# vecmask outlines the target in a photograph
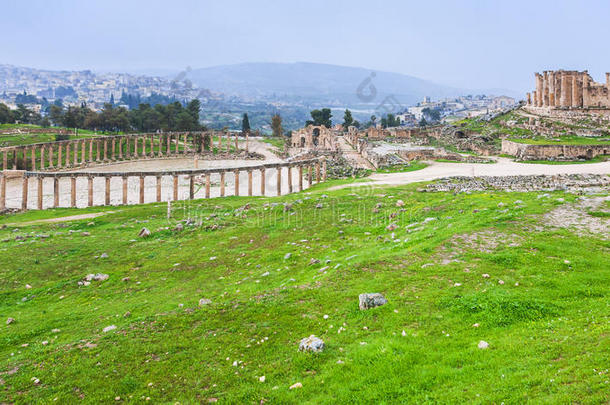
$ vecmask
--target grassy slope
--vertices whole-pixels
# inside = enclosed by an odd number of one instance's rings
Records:
[[[349,189],[332,192],[324,199],[318,190],[294,208],[295,216],[284,212],[281,206],[264,210],[263,203],[294,201],[307,195],[299,194],[278,198],[229,198],[178,204],[173,211],[181,218],[186,210],[203,219],[204,227],[175,232],[156,229],[168,226],[165,204],[112,208],[115,214],[69,223],[65,229],[55,224],[3,228],[0,261],[0,379],[0,402],[48,402],[57,397],[60,403],[113,401],[116,396],[136,402],[149,396],[153,402],[204,402],[213,397],[228,403],[257,403],[264,398],[271,403],[473,402],[478,403],[565,402],[599,403],[607,400],[609,352],[609,304],[608,243],[594,237],[578,237],[568,230],[530,231],[541,222],[540,214],[576,197],[553,192],[549,198],[538,198],[536,193],[476,193],[464,195],[416,193],[415,186],[383,190],[395,198],[366,195],[359,199]],[[488,230],[519,236],[519,247],[502,243],[490,251],[465,248],[454,257],[461,261],[441,264],[453,249],[449,242],[453,235]],[[21,214],[1,219],[7,223],[106,210],[99,208],[83,210],[63,209]],[[297,352],[298,340],[312,333],[324,338],[328,348],[318,356]],[[358,293],[384,292],[390,303],[365,313],[358,310]],[[109,280],[80,288],[77,283],[85,274],[99,272],[110,274]],[[387,216],[398,211],[396,236],[401,242],[388,241]],[[439,218],[410,233],[403,226],[429,217]],[[52,235],[46,239],[34,238],[21,242],[11,239],[24,233]],[[146,240],[135,237],[143,225],[154,231]],[[234,211],[248,202],[252,208],[243,217]],[[393,205],[398,197],[407,203],[403,213]],[[198,309],[199,298],[210,298],[213,304]],[[488,350],[476,349],[480,339],[491,343]],[[376,202],[384,202],[381,213],[371,213]],[[10,327],[3,324],[9,315],[17,320]],[[111,323],[119,327],[112,332],[101,333]],[[290,384],[302,382],[302,389],[288,390]],[[91,237],[68,231],[90,231]],[[40,385],[33,385],[31,377],[40,378]],[[318,202],[324,203],[324,209],[313,209]],[[105,251],[108,259],[94,259]],[[322,261],[310,266],[312,257]],[[221,229],[205,228],[216,223]],[[4,373],[18,367],[14,375]]]
[[[4,147],[11,146],[16,146],[27,145],[37,143],[56,141],[55,133],[49,132],[50,133],[16,134],[0,134],[0,145]],[[76,139],[87,138],[93,136],[100,136],[105,133],[101,131],[95,132],[90,130],[80,129],[78,131],[78,135],[74,135],[74,130],[70,128],[70,139]],[[0,124],[0,131],[17,128],[24,132],[30,129],[41,129],[41,126],[21,124]]]
[[[510,139],[511,141],[519,143],[539,145],[610,145],[610,139],[604,139],[588,137],[570,136],[563,136],[555,139],[557,140],[545,138],[516,139]]]

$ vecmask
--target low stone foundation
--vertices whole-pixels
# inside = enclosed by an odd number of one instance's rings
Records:
[[[597,156],[610,154],[610,145],[543,145],[525,144],[507,140],[502,140],[502,153],[510,155],[520,160],[566,160],[591,159]]]
[[[451,192],[458,193],[482,191],[502,191],[519,192],[542,191],[581,191],[588,188],[604,188],[606,189],[610,187],[610,176],[606,175],[556,175],[552,176],[536,175],[531,175],[527,176],[503,176],[459,177],[443,178],[418,190],[424,192]]]

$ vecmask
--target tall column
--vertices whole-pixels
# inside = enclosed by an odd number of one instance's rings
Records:
[[[322,180],[324,183],[327,179],[327,163],[325,158],[323,158],[322,165]]]
[[[161,201],[162,190],[161,185],[162,177],[159,175],[157,175],[156,178],[156,201],[159,202]]]
[[[542,76],[538,73],[535,74],[536,80],[536,107],[541,107],[542,105],[542,86],[543,88],[542,81]]]
[[[249,131],[246,132],[246,136],[245,149],[246,153],[249,153]]]
[[[38,209],[41,210],[43,209],[43,177],[38,177],[37,180],[37,189]]]
[[[93,140],[89,140],[89,157],[88,162],[93,162],[93,145],[94,141]]]
[[[250,169],[248,169],[248,196],[252,196],[252,187],[253,183],[252,174],[252,170]]]
[[[0,173],[0,210],[3,211],[6,209],[6,179],[4,175],[5,174]]]
[[[102,142],[101,140],[97,140],[96,143],[96,161],[99,162],[101,157]]]
[[[3,170],[8,170],[8,152],[9,151],[5,150],[3,152]]]
[[[49,167],[52,168],[54,167],[53,161],[54,155],[54,150],[53,145],[50,145],[49,150],[49,156],[48,158],[49,162]]]
[[[548,82],[548,73],[546,70],[543,74],[543,78],[542,99],[542,106],[546,107],[549,105],[548,96],[549,89]]]
[[[103,155],[103,159],[105,163],[106,162],[108,158],[107,156],[108,148],[108,140],[106,139],[104,139]]]
[[[300,192],[303,191],[303,167],[304,166],[300,165],[298,167],[298,176],[299,178],[298,183],[298,187]]]
[[[78,141],[75,141],[73,145],[73,166],[77,166],[78,164]]]
[[[144,203],[145,181],[145,177],[142,175],[140,175],[139,180],[139,204],[143,204]]]
[[[277,195],[280,196],[281,196],[281,166],[279,166],[276,168],[277,178]]]
[[[220,173],[220,196],[223,197],[224,197],[225,193],[225,173],[226,172],[222,171]]]
[[[189,175],[189,199],[192,200],[194,199],[194,177],[191,173],[191,175]]]
[[[581,79],[582,81],[581,75],[577,72],[572,75],[572,106],[578,108],[582,107],[582,84]]]
[[[260,170],[261,180],[261,196],[264,196],[265,194],[265,168],[261,168]]]
[[[119,159],[119,160],[123,160],[123,137],[120,137],[118,141]]]
[[[75,176],[71,176],[70,178],[71,190],[71,207],[76,207],[76,178]]]
[[[568,82],[567,75],[565,72],[561,72],[561,93],[560,106],[563,107],[567,107],[569,106],[568,99]]]
[[[84,164],[86,160],[86,142],[87,141],[83,140],[81,142],[81,164]]]
[[[179,195],[178,191],[179,193],[178,187],[179,189],[178,177],[177,175],[173,175],[173,200],[176,201],[178,200]]]
[[[211,181],[211,177],[210,173],[206,173],[205,178],[205,198],[210,198],[210,191]]]
[[[235,196],[239,196],[239,169],[235,169],[234,172],[234,194]]]
[[[44,170],[45,166],[45,162],[44,158],[45,154],[45,146],[43,145],[40,150],[40,170]]]
[[[21,205],[22,210],[27,210],[28,190],[28,177],[24,174],[22,178],[22,207]]]
[[[583,76],[582,84],[583,102],[583,107],[587,108],[590,104],[589,97],[589,76],[587,71],[584,71]]]
[[[291,193],[293,192],[292,177],[292,168],[290,165],[287,167],[288,185],[288,192]]]
[[[114,162],[116,155],[116,140],[114,136],[111,141],[111,160],[113,160]]]
[[[606,75],[606,88],[608,93],[608,97],[607,106],[610,106],[610,73],[607,72]]]
[[[87,177],[88,187],[88,205],[89,207],[93,206],[93,176],[89,176]]]
[[[308,172],[308,179],[307,177],[308,183],[308,187],[311,187],[313,178],[313,166],[309,165],[307,166]]]
[[[110,205],[110,178],[111,177],[107,176],[105,178],[105,205]]]
[[[128,177],[126,176],[122,176],[122,203],[123,205],[127,205],[128,203]]]
[[[54,195],[53,206],[55,208],[59,207],[59,179],[56,177],[54,177],[53,180],[53,191]]]
[[[35,147],[33,147],[30,149],[31,153],[31,170],[34,171],[36,170],[36,152],[37,148]]]

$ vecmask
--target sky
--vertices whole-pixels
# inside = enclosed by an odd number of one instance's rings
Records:
[[[147,1],[133,0],[0,0],[0,25],[4,37],[0,42],[0,63],[55,70],[84,70],[130,72],[178,71],[183,69],[249,62],[314,62],[367,68],[372,70],[402,73],[443,84],[470,89],[497,88],[525,91],[534,87],[533,73],[541,70],[568,69],[588,70],[596,81],[605,81],[604,73],[610,70],[608,43],[610,39],[610,5],[609,1],[485,0],[389,0],[385,1],[337,0],[200,0]]]

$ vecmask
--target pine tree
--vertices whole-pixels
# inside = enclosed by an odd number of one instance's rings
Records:
[[[273,136],[277,136],[278,137],[282,136],[283,132],[282,123],[282,119],[280,115],[276,113],[272,116],[271,123],[272,130],[273,132]]]
[[[346,131],[350,127],[348,126],[352,126],[354,121],[350,110],[348,109],[346,109],[344,115],[343,130]]]
[[[249,119],[247,113],[245,113],[243,114],[242,125],[242,134],[244,135],[247,133],[249,133],[251,128],[250,127]]]

